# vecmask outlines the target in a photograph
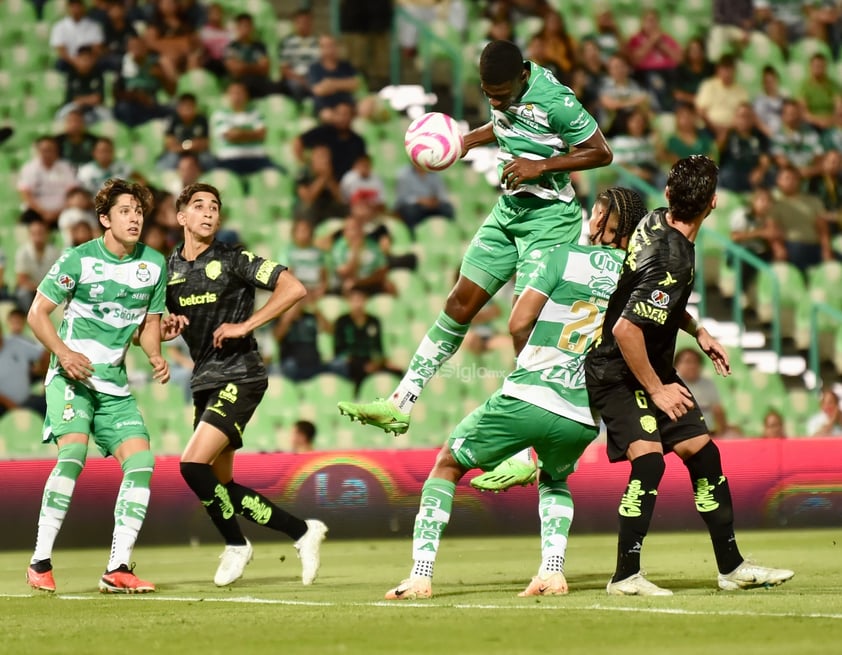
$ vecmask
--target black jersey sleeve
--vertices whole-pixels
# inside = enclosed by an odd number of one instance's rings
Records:
[[[668,258],[654,254],[638,264],[636,285],[630,294],[621,316],[643,329],[649,326],[664,326],[670,316],[678,310],[683,313],[686,302],[682,292],[691,280],[692,268],[685,266],[671,266]]]
[[[288,268],[274,261],[263,258],[244,248],[240,248],[233,258],[232,272],[244,282],[252,286],[270,291],[275,288],[279,275]]]

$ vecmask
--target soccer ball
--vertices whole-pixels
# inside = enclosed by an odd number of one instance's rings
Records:
[[[456,121],[448,115],[438,112],[430,112],[421,116],[412,122],[405,133],[405,148],[408,156],[418,167],[428,171],[438,171],[446,169],[452,165],[461,157],[463,149],[463,139]]]

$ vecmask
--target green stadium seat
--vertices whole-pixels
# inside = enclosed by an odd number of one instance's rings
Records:
[[[381,398],[388,397],[393,391],[397,383],[396,377],[387,373],[376,373],[366,377],[361,384],[358,397],[366,401],[376,398]]]
[[[261,411],[265,414],[288,422],[295,419],[302,396],[301,392],[297,384],[278,375],[270,375],[268,379],[268,387],[261,406]]]
[[[224,199],[237,198],[241,198],[244,194],[242,182],[236,174],[224,169],[217,168],[210,171],[203,176],[202,181],[217,187]]]
[[[9,458],[25,458],[54,457],[56,450],[42,443],[42,436],[44,420],[41,416],[28,409],[13,409],[0,417],[0,434],[3,438],[6,452],[5,456]]]
[[[198,68],[189,70],[179,76],[176,88],[176,95],[187,93],[195,94],[198,104],[206,111],[210,108],[202,104],[204,99],[208,97],[217,97],[220,93],[219,83],[216,77],[205,69]]]
[[[799,303],[806,294],[803,278],[799,270],[790,264],[783,262],[772,263],[771,272],[760,272],[757,277],[756,300],[753,304],[760,319],[765,322],[771,321],[775,309],[772,293],[772,276],[778,280],[779,286],[782,336],[787,337],[792,336],[795,331],[794,321],[796,309]]]

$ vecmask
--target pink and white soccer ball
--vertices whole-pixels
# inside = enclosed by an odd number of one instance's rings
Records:
[[[463,148],[463,138],[455,119],[446,114],[438,112],[429,112],[421,116],[412,122],[405,133],[405,149],[410,159],[419,167],[428,171],[438,171],[446,169],[458,161],[461,156]]]

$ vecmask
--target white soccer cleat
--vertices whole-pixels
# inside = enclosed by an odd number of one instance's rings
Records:
[[[242,577],[245,567],[253,559],[253,547],[247,539],[245,546],[235,546],[227,545],[220,557],[221,561],[215,575],[214,580],[215,585],[222,587],[229,585]]]
[[[305,521],[308,529],[306,533],[295,543],[295,547],[302,565],[302,585],[308,585],[312,584],[316,577],[320,566],[320,547],[325,538],[328,528],[322,521],[310,519]]]
[[[779,585],[794,577],[794,571],[783,569],[778,569],[760,566],[749,561],[745,561],[729,574],[718,574],[718,585],[720,589],[730,591],[763,587],[767,588]]]
[[[427,599],[432,597],[431,578],[420,576],[413,576],[404,580],[396,587],[386,592],[384,598],[387,600],[408,600]]]
[[[608,595],[626,596],[628,595],[649,596],[672,596],[673,592],[667,589],[661,588],[647,580],[639,571],[638,573],[616,582],[609,582],[606,588]]]

